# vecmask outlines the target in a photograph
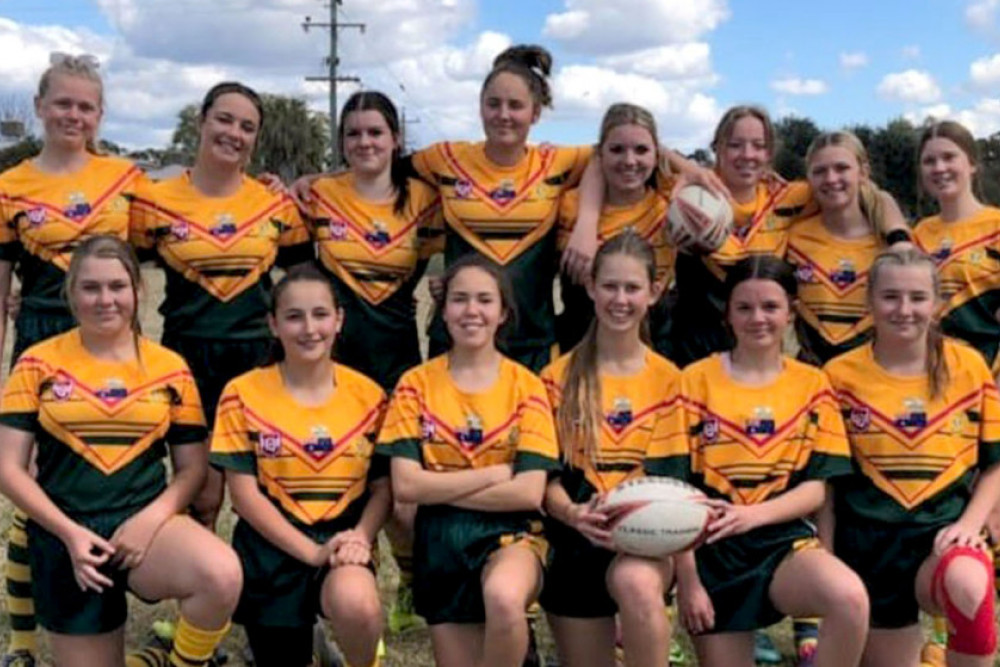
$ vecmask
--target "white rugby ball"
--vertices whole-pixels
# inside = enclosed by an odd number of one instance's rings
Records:
[[[709,517],[708,508],[698,500],[705,497],[700,490],[679,480],[666,477],[643,477],[624,482],[608,492],[598,509],[609,513],[612,542],[619,551],[633,555],[652,558],[661,558],[685,550],[696,544],[705,532]]]
[[[677,249],[688,250],[696,249],[705,252],[711,252],[720,248],[733,229],[733,211],[728,201],[716,195],[700,185],[688,185],[675,194],[668,210],[666,232],[669,240]],[[700,212],[704,219],[690,213],[689,208]]]

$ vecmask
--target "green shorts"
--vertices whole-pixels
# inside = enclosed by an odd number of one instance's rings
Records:
[[[180,354],[188,363],[198,389],[209,431],[213,428],[219,400],[226,384],[232,379],[261,365],[266,359],[271,346],[271,340],[267,338],[241,339],[211,339],[182,336],[165,332],[161,341],[164,346]]]
[[[321,588],[331,568],[311,566],[295,558],[271,543],[241,518],[233,529],[232,545],[240,559],[244,575],[244,584],[233,620],[241,625],[291,628],[312,626],[321,614]],[[347,513],[321,525],[307,526],[296,524],[296,528],[304,532],[317,543],[325,542],[336,533],[356,526],[364,503],[354,503],[358,511],[348,508]]]
[[[548,545],[542,536],[542,521],[540,515],[532,512],[512,513],[491,513],[462,509],[444,505],[418,506],[415,524],[413,592],[415,610],[431,625],[443,623],[484,623],[485,615],[481,576],[484,568],[492,555],[502,547],[519,544],[531,549],[538,557],[541,565],[545,563]]]
[[[15,323],[16,335],[13,346],[11,361],[11,368],[27,348],[35,344],[67,331],[77,326],[76,320],[68,311],[63,313],[55,312],[42,313],[22,308]]]
[[[70,556],[61,539],[30,520],[27,525],[28,547],[32,577],[32,595],[39,624],[48,631],[70,635],[90,635],[106,633],[121,627],[126,622],[128,581],[129,570],[106,564],[99,570],[113,581],[113,586],[99,593],[92,591],[81,591],[75,580]],[[73,518],[76,522],[108,540],[122,523],[141,508]]]
[[[715,614],[713,633],[750,631],[767,627],[783,619],[785,615],[774,606],[768,593],[776,570],[789,555],[802,549],[818,547],[819,543],[809,525],[802,521],[761,527],[745,534],[725,539],[717,543],[700,547],[696,552],[696,557],[699,576],[713,603]]]
[[[834,544],[835,554],[858,574],[867,588],[871,606],[870,623],[872,628],[893,629],[906,627],[918,623],[919,609],[915,594],[915,583],[918,570],[932,552],[934,539],[941,526],[919,526],[881,523],[852,518],[845,520],[838,516],[835,529]]]
[[[606,579],[607,571],[615,557],[615,552],[595,546],[576,530],[556,520],[552,520],[545,523],[545,533],[551,547],[549,564],[545,572],[545,581],[539,602],[546,612],[556,615],[573,618],[595,618],[612,617],[618,612],[618,606],[607,590]]]

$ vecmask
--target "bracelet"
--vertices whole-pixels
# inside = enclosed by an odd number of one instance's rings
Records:
[[[910,242],[912,238],[909,230],[905,229],[894,229],[885,234],[884,238],[886,245],[891,246],[897,243],[904,242]]]

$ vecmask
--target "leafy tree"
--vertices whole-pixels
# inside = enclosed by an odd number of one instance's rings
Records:
[[[789,116],[780,120],[775,126],[775,130],[777,141],[777,148],[773,163],[775,170],[783,177],[789,180],[795,180],[805,178],[806,172],[805,155],[810,144],[821,132],[812,120],[793,116]]]
[[[327,153],[329,131],[326,115],[308,110],[304,99],[264,94],[262,98],[265,119],[249,169],[250,173],[268,172],[278,174],[287,182],[303,174],[321,171]],[[192,104],[182,109],[166,156],[182,163],[192,164],[196,154],[199,135],[199,108]]]
[[[31,136],[16,144],[0,150],[0,172],[4,171],[14,166],[23,160],[31,158],[39,154],[42,147],[41,139]]]

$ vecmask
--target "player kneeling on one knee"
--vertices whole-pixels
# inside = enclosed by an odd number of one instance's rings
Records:
[[[206,428],[195,384],[182,358],[139,335],[138,314],[141,274],[133,251],[118,238],[97,235],[80,244],[74,253],[66,277],[66,297],[80,326],[29,348],[17,363],[5,387],[0,407],[0,489],[29,516],[28,530],[36,609],[40,624],[49,631],[54,662],[62,667],[123,664],[127,590],[146,600],[178,599],[181,613],[171,658],[174,664],[203,665],[227,631],[243,578],[234,551],[183,513],[202,482],[207,470]],[[38,445],[38,478],[28,475],[28,455],[34,440]],[[169,450],[174,473],[169,481],[161,458]]]

